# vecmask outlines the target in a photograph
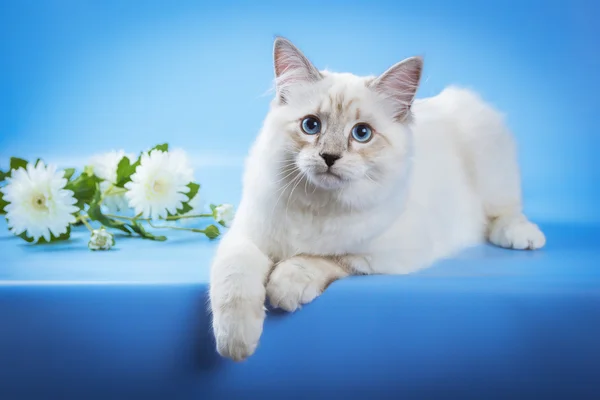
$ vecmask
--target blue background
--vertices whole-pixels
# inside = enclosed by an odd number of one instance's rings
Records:
[[[597,26],[598,6],[591,1],[517,1],[489,2],[453,1],[351,1],[261,2],[137,1],[0,1],[0,166],[6,167],[8,156],[42,157],[51,162],[82,165],[92,153],[121,148],[134,153],[165,140],[190,152],[198,169],[198,175],[216,201],[238,201],[242,161],[267,112],[272,78],[271,46],[274,35],[284,35],[296,43],[318,67],[361,74],[376,74],[405,57],[417,54],[425,56],[426,69],[419,97],[434,95],[445,86],[454,83],[472,87],[506,114],[520,147],[526,209],[535,220],[600,222],[598,185],[600,170],[597,107],[600,30]]]
[[[412,275],[355,277],[334,282],[318,300],[291,315],[269,311],[259,351],[242,365],[216,355],[206,306],[210,258],[217,244],[199,236],[175,231],[164,244],[118,236],[114,250],[95,254],[87,250],[88,231],[76,227],[69,242],[34,247],[11,235],[0,219],[0,361],[0,398],[100,398],[225,398],[329,398],[345,389],[344,398],[528,398],[599,398],[600,345],[600,274],[598,258],[600,248],[598,95],[600,88],[598,8],[593,2],[510,1],[496,2],[443,1],[299,2],[223,2],[131,0],[0,1],[0,167],[7,167],[8,156],[39,157],[64,165],[83,165],[91,154],[121,148],[133,153],[163,141],[189,150],[208,201],[237,203],[241,192],[242,161],[267,112],[272,79],[271,48],[274,35],[284,35],[296,43],[321,68],[375,75],[406,56],[424,55],[427,69],[418,97],[432,96],[452,82],[472,87],[506,114],[520,146],[526,209],[548,236],[548,245],[540,252],[518,252],[483,245]]]

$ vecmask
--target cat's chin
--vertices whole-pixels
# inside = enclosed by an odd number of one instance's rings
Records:
[[[340,189],[348,184],[348,180],[341,176],[332,172],[328,171],[326,172],[316,173],[311,175],[311,180],[313,184],[323,189],[330,190]]]

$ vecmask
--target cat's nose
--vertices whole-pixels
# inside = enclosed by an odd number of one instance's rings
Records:
[[[342,158],[338,155],[329,153],[320,153],[320,155],[324,160],[327,166],[330,167],[340,158]]]

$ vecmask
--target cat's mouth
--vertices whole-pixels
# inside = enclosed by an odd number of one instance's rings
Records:
[[[347,181],[344,177],[334,172],[329,169],[329,170],[315,174],[316,180],[319,186],[326,188],[338,188]]]
[[[338,174],[330,170],[327,170],[327,171],[320,173],[319,174],[319,175],[328,176],[334,177],[338,179],[343,180],[343,178]]]

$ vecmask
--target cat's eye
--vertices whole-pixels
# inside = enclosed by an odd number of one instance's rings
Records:
[[[304,132],[305,133],[309,135],[314,135],[320,133],[321,129],[321,123],[319,119],[317,117],[313,116],[308,116],[303,119],[301,123],[301,127]]]
[[[361,123],[353,127],[351,132],[353,139],[361,143],[365,143],[372,139],[373,134],[372,129],[369,125]]]

